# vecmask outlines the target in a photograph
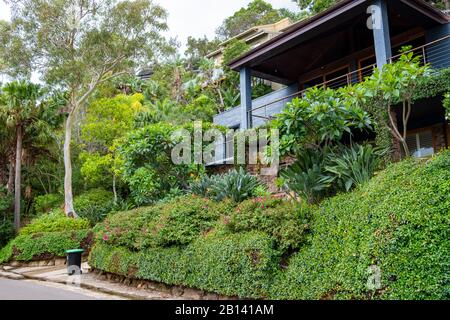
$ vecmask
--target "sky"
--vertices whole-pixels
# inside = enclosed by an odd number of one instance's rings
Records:
[[[210,39],[214,37],[216,29],[226,17],[231,16],[234,12],[247,5],[252,0],[157,0],[154,1],[164,7],[169,13],[168,21],[169,28],[168,37],[177,37],[178,41],[181,42],[183,49],[188,36],[201,37],[205,35]],[[296,10],[296,4],[290,0],[265,0],[277,8],[287,8],[292,10]],[[9,10],[2,0],[0,0],[0,19],[9,20]]]

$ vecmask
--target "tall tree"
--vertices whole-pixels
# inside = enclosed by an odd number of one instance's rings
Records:
[[[27,127],[39,122],[38,113],[39,115],[39,107],[38,100],[42,95],[42,91],[39,85],[24,81],[16,81],[6,84],[2,89],[2,103],[0,103],[0,115],[5,121],[7,125],[15,131],[16,142],[15,159],[14,205],[14,227],[17,232],[20,227],[21,197],[21,175],[22,165],[23,143],[24,134]]]
[[[263,0],[254,0],[249,3],[247,7],[244,7],[237,11],[231,16],[225,19],[222,24],[217,30],[216,32],[220,39],[224,40],[230,38],[243,32],[257,25],[274,23],[284,18],[288,17],[292,19],[296,18],[295,14],[285,9],[281,10],[274,9],[271,4],[266,2]]]
[[[187,47],[185,53],[186,58],[188,63],[188,68],[193,69],[191,70],[196,70],[200,67],[201,61],[209,53],[210,53],[218,48],[221,41],[217,39],[210,40],[205,36],[201,38],[188,37],[187,42]]]
[[[73,204],[71,148],[72,130],[76,115],[93,93],[98,85],[120,75],[132,72],[136,66],[145,65],[157,58],[162,49],[167,49],[166,43],[160,32],[166,30],[166,10],[149,0],[124,1],[110,0],[17,0],[11,1],[12,15],[12,23],[17,26],[17,33],[24,30],[23,36],[33,51],[34,64],[47,83],[63,88],[69,93],[66,107],[67,117],[65,125],[64,159],[65,173],[64,183],[65,199],[65,213],[69,216],[77,217]]]

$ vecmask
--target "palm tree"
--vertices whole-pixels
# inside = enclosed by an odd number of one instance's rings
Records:
[[[21,176],[22,164],[23,142],[24,134],[27,127],[34,124],[39,123],[38,115],[40,114],[40,109],[39,100],[43,95],[43,91],[39,85],[26,81],[14,81],[5,85],[2,89],[2,97],[0,105],[0,115],[6,123],[7,127],[15,131],[16,145],[15,149],[14,200],[14,226],[17,233],[20,227],[21,195]]]

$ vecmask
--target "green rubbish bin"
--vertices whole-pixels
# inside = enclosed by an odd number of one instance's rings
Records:
[[[82,253],[85,251],[82,249],[75,249],[71,250],[67,250],[66,252],[67,256],[67,271],[69,276],[82,273],[81,266],[81,261]]]

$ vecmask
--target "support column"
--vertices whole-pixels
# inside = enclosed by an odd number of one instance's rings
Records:
[[[387,2],[386,0],[374,0],[371,7],[374,42],[375,51],[377,66],[380,70],[388,61],[392,56],[392,52],[390,38],[388,15]]]
[[[249,68],[244,68],[240,70],[240,83],[241,105],[241,122],[240,129],[248,129],[252,127],[252,118],[251,114],[252,106],[251,71]]]

